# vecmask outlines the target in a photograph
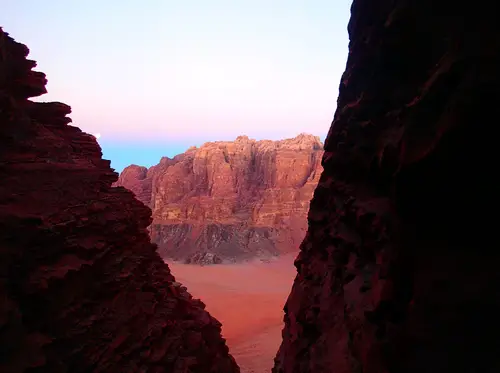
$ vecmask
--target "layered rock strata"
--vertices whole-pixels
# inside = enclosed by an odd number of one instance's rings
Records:
[[[4,373],[113,372],[165,372],[231,373],[240,371],[221,337],[221,325],[205,310],[202,302],[192,298],[185,288],[179,285],[150,242],[146,228],[151,222],[151,212],[126,189],[110,187],[118,175],[109,168],[110,162],[102,159],[99,146],[93,137],[70,125],[70,107],[64,104],[31,102],[27,99],[45,93],[46,78],[43,73],[31,71],[36,63],[26,59],[28,48],[16,42],[0,29],[0,371]]]
[[[306,232],[308,206],[321,172],[322,143],[317,136],[301,134],[294,138],[278,141],[256,141],[240,135],[235,141],[206,143],[199,148],[193,147],[172,159],[164,157],[159,164],[148,169],[134,165],[127,167],[121,174],[117,184],[132,190],[139,200],[152,208],[153,222],[150,228],[152,240],[158,244],[160,252],[164,258],[184,261],[188,263],[210,264],[228,261],[232,262],[257,258],[268,258],[285,253],[296,251]]]
[[[324,169],[310,206],[308,231],[296,261],[297,275],[285,308],[285,325],[282,344],[275,361],[274,373],[345,373],[500,372],[498,337],[500,306],[499,242],[495,227],[498,187],[493,130],[499,123],[500,29],[493,2],[484,2],[479,6],[448,1],[355,0],[351,8],[349,56],[340,86],[338,105],[328,137],[322,162]]]

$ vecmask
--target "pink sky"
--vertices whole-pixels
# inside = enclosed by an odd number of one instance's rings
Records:
[[[346,63],[348,40],[347,29],[350,1],[301,0],[214,0],[210,2],[199,0],[102,1],[72,2],[57,0],[42,2],[35,0],[6,0],[2,7],[2,27],[17,40],[28,45],[39,69],[47,74],[49,93],[39,99],[62,101],[73,106],[73,123],[88,132],[102,134],[100,142],[105,152],[107,144],[162,143],[165,147],[235,138],[242,133],[257,139],[293,137],[302,131],[325,137],[335,112],[339,83]],[[126,157],[126,153],[112,157]]]

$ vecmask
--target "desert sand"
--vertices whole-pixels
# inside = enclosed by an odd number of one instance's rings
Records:
[[[204,266],[169,263],[176,280],[187,286],[188,290],[194,297],[199,298],[206,304],[207,310],[223,324],[222,332],[232,354],[240,366],[242,373],[269,373],[273,364],[273,360],[281,342],[281,331],[283,327],[283,307],[290,290],[296,271],[293,262],[295,255],[288,255],[269,263],[256,262],[241,264]]]

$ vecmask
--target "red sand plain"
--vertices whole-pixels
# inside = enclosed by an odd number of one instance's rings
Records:
[[[199,298],[207,305],[207,310],[223,324],[222,332],[227,341],[231,353],[237,361],[243,373],[269,373],[273,364],[273,360],[281,342],[281,331],[283,327],[283,307],[291,288],[297,270],[293,265],[295,254],[282,257],[270,263],[254,262],[242,264],[205,266],[190,265],[175,263],[168,263],[177,281],[181,282],[195,298]]]

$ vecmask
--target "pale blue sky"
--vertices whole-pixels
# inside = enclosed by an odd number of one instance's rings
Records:
[[[148,166],[157,163],[162,155],[172,156],[192,145],[199,145],[205,141],[230,140],[242,134],[258,139],[276,139],[294,136],[301,132],[308,132],[324,138],[330,125],[336,106],[339,82],[346,63],[348,40],[347,28],[351,0],[302,0],[93,0],[87,1],[65,0],[1,0],[0,25],[17,40],[28,45],[31,51],[30,57],[38,62],[38,70],[47,73],[49,93],[39,99],[63,101],[73,107],[73,123],[89,133],[101,133],[100,143],[106,158],[111,159],[113,167],[119,170],[131,162]]]

